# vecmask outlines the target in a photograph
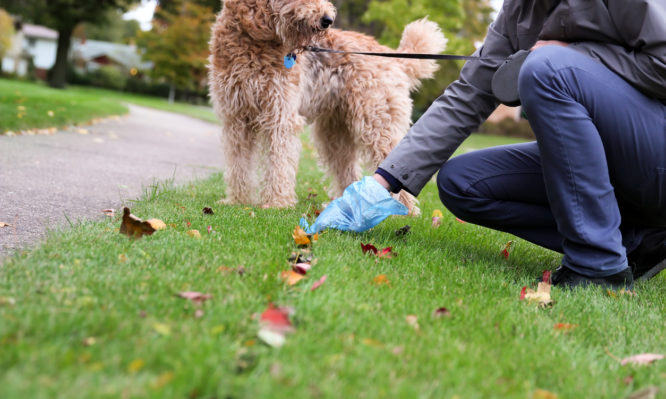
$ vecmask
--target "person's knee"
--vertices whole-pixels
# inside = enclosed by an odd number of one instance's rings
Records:
[[[458,158],[454,158],[447,161],[441,168],[437,176],[437,183],[440,199],[443,205],[450,211],[456,215],[461,206],[461,203],[465,195],[465,181],[460,172],[462,169]]]

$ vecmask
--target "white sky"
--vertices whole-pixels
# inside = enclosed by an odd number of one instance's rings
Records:
[[[151,21],[153,16],[154,10],[157,4],[157,0],[141,0],[141,3],[132,10],[124,14],[123,17],[126,20],[134,19],[139,21],[140,25],[143,30],[149,30],[151,27]]]

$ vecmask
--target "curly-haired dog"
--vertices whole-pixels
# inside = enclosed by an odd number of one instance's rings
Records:
[[[209,81],[213,105],[223,125],[222,141],[226,166],[227,203],[240,204],[258,203],[266,207],[287,207],[295,204],[296,173],[301,145],[299,135],[305,123],[311,124],[315,144],[321,162],[333,179],[335,186],[331,194],[338,197],[348,185],[361,178],[360,159],[365,160],[374,169],[388,154],[409,129],[412,105],[409,93],[420,85],[419,79],[432,77],[438,65],[430,60],[389,59],[359,55],[299,52],[304,46],[311,45],[339,50],[384,52],[395,51],[380,45],[371,37],[359,33],[329,28],[336,14],[334,6],[326,0],[226,0],[212,29]],[[425,19],[410,23],[405,29],[397,52],[439,53],[445,48],[446,40],[436,24]],[[294,51],[298,53],[295,65],[289,70],[283,63],[285,55]],[[403,191],[399,198],[414,212],[418,212],[410,195]],[[258,202],[255,196],[257,169],[262,171],[261,194]]]

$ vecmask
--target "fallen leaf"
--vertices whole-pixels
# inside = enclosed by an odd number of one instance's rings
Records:
[[[83,135],[85,135],[89,134],[89,131],[86,129],[80,128],[75,129],[76,133]]]
[[[524,300],[526,295],[527,286],[523,286],[521,290],[521,291],[520,295],[519,300]]]
[[[169,383],[173,378],[175,373],[171,372],[166,372],[164,373],[163,373],[154,380],[151,384],[154,389],[158,389]]]
[[[145,363],[143,359],[137,358],[139,359],[135,359],[128,365],[127,370],[130,373],[135,373],[137,372],[144,367]]]
[[[432,217],[432,227],[436,228],[440,227],[441,223],[441,217],[437,217],[436,216]]]
[[[275,347],[280,347],[286,342],[286,338],[285,334],[265,328],[261,328],[257,335],[261,340],[270,346]]]
[[[435,209],[434,211],[433,209],[432,215],[433,219],[435,217],[437,217],[441,219],[443,216],[443,214],[439,209]]]
[[[658,360],[664,359],[664,355],[660,354],[646,353],[635,355],[622,359],[620,363],[624,366],[628,364],[639,365],[646,365]]]
[[[207,215],[211,215],[215,213],[214,212],[212,208],[208,207],[204,207],[202,210],[203,214]]]
[[[299,282],[300,280],[304,278],[304,275],[298,273],[293,271],[294,270],[289,270],[285,271],[281,271],[281,279],[285,281],[289,286],[292,286]]]
[[[200,304],[206,301],[207,300],[212,298],[212,295],[208,294],[204,294],[200,292],[192,291],[184,291],[186,292],[181,292],[176,295],[179,296],[179,297],[190,300],[195,303]]]
[[[201,238],[201,235],[199,231],[195,229],[191,230],[189,230],[187,231],[187,235],[194,238]]]
[[[361,241],[360,245],[361,244],[362,251],[364,254],[370,251],[374,254],[376,255],[378,252],[377,248],[373,245],[369,243],[367,244],[363,244]]]
[[[0,306],[6,306],[4,305],[11,306],[15,305],[16,302],[14,298],[12,297],[8,297],[0,296]]]
[[[213,226],[209,225],[208,224],[207,229],[208,234],[211,234],[213,231],[212,227]]]
[[[302,275],[306,275],[307,271],[309,271],[312,267],[310,263],[299,263],[292,265],[292,270],[297,273]]]
[[[194,317],[196,318],[200,318],[204,316],[204,311],[201,309],[196,309],[195,314],[194,312]]]
[[[103,209],[102,212],[108,217],[114,218],[113,217],[115,216],[115,209],[109,208],[111,209]]]
[[[292,235],[294,242],[298,245],[307,245],[311,243],[310,239],[306,233],[300,226],[296,226]]]
[[[501,252],[505,259],[508,259],[510,254],[510,252],[514,244],[514,242],[512,239],[505,244],[504,248]]]
[[[419,324],[418,323],[418,319],[416,315],[407,315],[406,318],[405,317],[407,323],[413,328],[418,331],[420,328]]]
[[[441,307],[437,309],[436,309],[433,314],[434,317],[449,317],[451,316],[451,312],[445,307]]]
[[[119,262],[123,263],[127,262],[128,258],[126,254],[122,254],[122,253],[118,255],[118,258]]]
[[[554,393],[546,390],[540,389],[536,389],[532,395],[532,399],[556,399],[559,397]]]
[[[48,109],[47,114],[49,117],[54,117],[55,113],[51,110],[49,110]]]
[[[383,347],[383,343],[377,340],[369,338],[364,338],[360,341],[365,345],[375,347],[379,347],[379,348]]]
[[[165,223],[162,220],[158,219],[149,219],[145,221],[148,222],[153,229],[157,231],[160,230],[165,230],[167,227]]]
[[[388,279],[386,275],[382,274],[378,275],[373,278],[373,283],[376,285],[390,285],[389,279]]]
[[[139,238],[145,235],[149,235],[153,234],[155,230],[151,224],[138,218],[130,213],[130,209],[124,206],[123,212],[123,216],[119,232],[126,235],[130,237]]]
[[[622,288],[622,289],[616,291],[610,290],[612,289],[607,289],[607,295],[613,297],[613,298],[617,298],[621,296],[637,297],[638,295],[633,291]]]
[[[570,331],[574,329],[578,326],[577,324],[561,323],[556,323],[553,328],[556,330],[558,330],[566,332]]]
[[[456,221],[462,224],[468,223],[467,222],[461,219],[456,217],[456,219],[455,217]]]
[[[525,292],[524,295],[521,291],[521,297],[531,303],[536,303],[540,307],[546,307],[552,305],[552,301],[550,293],[551,289],[551,285],[543,282],[539,282],[536,292],[532,289],[524,287]]]
[[[398,254],[392,251],[392,247],[387,247],[376,253],[376,255],[377,257],[382,258],[387,258],[389,259]]]
[[[171,334],[171,328],[166,324],[158,322],[153,323],[153,329],[158,333],[163,336],[170,336]]]
[[[411,227],[410,225],[406,225],[400,228],[395,231],[395,235],[398,237],[404,236],[408,233],[410,232]]]
[[[82,342],[83,346],[87,346],[86,347],[94,345],[96,342],[96,341],[95,337],[86,337]]]
[[[260,315],[260,329],[257,335],[263,342],[273,347],[280,347],[286,342],[286,334],[293,331],[293,327],[289,319],[290,311],[288,308],[276,307],[272,304],[269,304],[267,309]]]
[[[310,289],[310,291],[313,291],[319,287],[326,281],[327,277],[327,275],[323,275],[320,279],[314,283]]]

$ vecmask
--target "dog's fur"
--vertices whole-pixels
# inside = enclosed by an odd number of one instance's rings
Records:
[[[379,58],[368,56],[297,52],[307,45],[350,51],[390,52],[395,50],[379,45],[372,37],[354,32],[322,28],[322,17],[335,18],[335,7],[326,0],[225,0],[212,31],[209,79],[213,105],[223,125],[222,141],[226,166],[227,204],[258,204],[268,207],[287,207],[295,204],[296,173],[301,144],[299,134],[306,122],[311,124],[315,144],[321,162],[334,180],[333,196],[340,196],[344,188],[361,177],[359,162],[363,158],[373,169],[383,160],[409,129],[412,104],[409,93],[420,85],[419,79],[432,77],[437,68],[435,61]],[[445,48],[446,40],[436,24],[425,19],[410,24],[405,28],[398,52],[439,53]],[[260,200],[255,199],[258,160],[263,160]],[[296,65],[289,70],[283,65],[284,55],[297,50]],[[399,199],[416,213],[415,199],[403,191]]]

